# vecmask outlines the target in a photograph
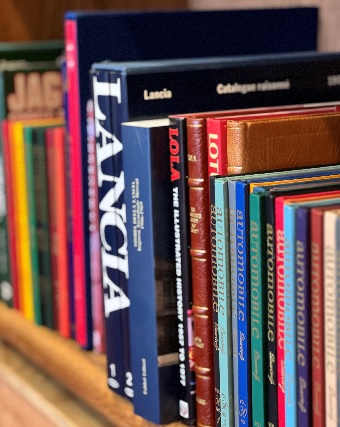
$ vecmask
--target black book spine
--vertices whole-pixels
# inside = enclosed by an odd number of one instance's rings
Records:
[[[173,200],[176,266],[176,282],[178,321],[179,364],[180,372],[180,395],[179,408],[180,418],[183,423],[190,426],[195,425],[196,419],[196,405],[195,401],[196,393],[196,385],[194,367],[194,359],[193,355],[194,349],[193,315],[192,310],[192,290],[190,252],[190,239],[188,205],[187,166],[187,152],[186,119],[182,117],[170,117],[169,136],[170,172]]]
[[[278,425],[278,403],[277,380],[277,353],[276,308],[276,287],[275,246],[275,222],[274,199],[268,194],[265,198],[265,216],[266,238],[266,258],[267,280],[267,300],[266,319],[265,323],[266,327],[264,336],[266,341],[265,352],[265,371],[267,383],[268,409],[268,425],[275,427]]]

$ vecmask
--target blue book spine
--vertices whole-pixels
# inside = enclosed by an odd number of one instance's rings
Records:
[[[233,360],[234,405],[234,415],[235,427],[239,426],[238,410],[239,406],[238,391],[238,385],[239,381],[238,374],[238,344],[237,299],[237,258],[236,235],[236,199],[235,186],[232,181],[228,181],[228,190],[229,212],[229,234],[230,256],[230,270],[231,292],[231,302],[232,324],[232,338]]]
[[[300,427],[307,427],[311,425],[312,417],[311,398],[312,394],[311,369],[311,349],[310,345],[311,339],[311,326],[310,322],[311,316],[311,303],[310,299],[311,295],[310,282],[310,235],[309,231],[310,227],[310,209],[303,207],[296,208],[296,322],[297,326],[296,329],[297,351],[296,357],[297,365],[297,422]]]
[[[249,239],[248,235],[249,231],[249,185],[240,181],[235,181],[236,191],[236,236],[237,270],[237,303],[238,325],[238,389],[239,409],[238,413],[240,426],[246,426],[250,425],[251,416],[251,371],[250,340],[249,328],[250,322],[250,297],[249,292],[250,288],[249,267]]]
[[[284,263],[285,277],[284,281],[285,291],[284,301],[285,307],[285,395],[286,425],[297,427],[297,387],[296,376],[297,372],[296,359],[296,297],[295,274],[295,256],[296,250],[295,240],[296,236],[295,231],[295,207],[286,204],[284,207],[284,238],[285,242],[284,257]]]
[[[152,128],[139,126],[136,122],[127,123],[122,126],[124,150],[123,155],[123,164],[126,186],[125,198],[127,222],[127,232],[129,252],[129,273],[128,284],[131,306],[129,311],[132,372],[134,384],[134,409],[135,413],[156,424],[170,423],[179,419],[178,401],[179,381],[179,366],[177,324],[177,306],[174,239],[173,224],[172,193],[169,170],[168,131],[168,120],[161,120],[161,124]]]
[[[214,224],[215,233],[212,237],[212,246],[213,304],[214,313],[217,309],[217,324],[214,328],[218,334],[215,333],[215,347],[217,337],[217,345],[219,364],[220,413],[220,425],[224,427],[234,427],[234,402],[232,352],[231,302],[231,294],[229,260],[229,214],[228,191],[228,183],[224,180],[217,179],[214,186],[215,202],[214,209],[212,204],[211,220]]]
[[[172,187],[175,239],[176,271],[176,284],[178,315],[178,335],[180,366],[180,376],[179,409],[180,417],[183,423],[187,425],[195,425],[196,421],[196,384],[194,368],[194,339],[192,303],[192,287],[190,253],[190,238],[187,175],[187,153],[186,120],[184,117],[170,117],[169,136],[170,170],[170,178]]]
[[[92,87],[94,104],[97,168],[101,256],[104,300],[104,309],[106,336],[106,344],[108,375],[108,386],[120,394],[131,398],[132,394],[127,380],[131,380],[130,374],[130,367],[127,361],[129,357],[129,338],[124,333],[123,326],[122,311],[128,309],[130,302],[126,293],[122,290],[120,282],[120,268],[128,276],[128,265],[125,259],[127,243],[118,247],[117,235],[119,227],[123,236],[126,236],[125,224],[123,220],[123,211],[122,206],[117,206],[115,187],[124,185],[124,180],[119,180],[120,175],[114,170],[113,156],[121,147],[121,142],[114,138],[111,116],[110,102],[114,92],[109,80],[109,73],[104,71],[98,71],[92,70]],[[121,262],[121,256],[125,262]]]

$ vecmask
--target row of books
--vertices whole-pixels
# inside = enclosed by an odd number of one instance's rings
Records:
[[[256,425],[336,425],[339,419],[336,398],[337,393],[336,354],[334,348],[337,317],[336,242],[339,234],[336,228],[336,219],[339,215],[338,204],[338,165],[331,167],[324,167],[269,173],[212,178],[211,204],[212,262],[215,281],[214,304],[217,309],[214,318],[215,368],[215,385],[219,398],[216,412],[221,425],[239,425],[252,423]]]
[[[5,165],[13,165],[6,173],[7,222],[12,211],[21,225],[10,227],[9,252],[11,260],[22,257],[24,270],[13,270],[9,280],[15,289],[14,305],[20,308],[21,287],[31,307],[26,313],[31,319],[45,308],[35,303],[33,290],[33,261],[38,259],[43,269],[49,264],[56,266],[57,257],[63,265],[64,301],[68,298],[66,305],[62,305],[59,278],[49,280],[49,297],[56,314],[48,326],[57,328],[64,323],[63,336],[71,336],[84,348],[107,352],[108,387],[133,401],[136,413],[156,423],[167,423],[180,419],[188,425],[226,425],[226,418],[238,420],[231,408],[221,421],[220,415],[226,406],[217,381],[217,373],[222,365],[214,355],[224,342],[214,327],[215,292],[210,243],[209,175],[255,172],[262,159],[261,170],[311,166],[304,156],[312,144],[305,136],[297,145],[294,131],[285,155],[276,155],[276,147],[287,134],[286,122],[299,123],[307,113],[336,120],[337,103],[340,99],[339,80],[340,53],[316,54],[317,12],[315,8],[209,12],[126,13],[70,12],[65,17],[65,67],[63,71],[65,128],[61,120],[47,124],[40,119],[34,124],[22,120],[28,114],[10,118],[8,101],[4,108],[4,146]],[[51,223],[60,213],[56,240],[50,225],[49,234],[30,231],[30,202],[49,214]],[[34,191],[34,178],[43,167],[37,151],[35,159],[27,154],[29,133],[45,152],[45,183],[41,177]],[[280,128],[268,147],[261,146],[263,123],[276,120]],[[39,252],[28,253],[28,246],[39,237],[46,246],[49,241],[50,259],[45,264]],[[315,151],[314,165],[338,162],[336,149]],[[64,157],[65,177],[57,173],[57,153],[50,155],[49,141],[57,139]],[[243,118],[254,121],[252,138],[242,145],[239,138],[249,130],[235,124]],[[244,407],[235,405],[241,414],[240,425],[251,424],[251,402],[243,401]],[[14,134],[20,128],[21,163],[16,164]],[[240,36],[239,30],[251,21],[252,40]],[[37,102],[37,78],[35,74],[32,101]],[[15,170],[22,184],[10,184]],[[219,23],[222,32],[209,31]],[[57,90],[44,99],[54,100]],[[314,121],[306,126],[314,133]],[[38,173],[29,176],[29,166]],[[313,150],[320,135],[315,133]],[[329,143],[335,125],[332,121]],[[145,27],[151,30],[145,39]],[[59,83],[58,101],[62,98]]]

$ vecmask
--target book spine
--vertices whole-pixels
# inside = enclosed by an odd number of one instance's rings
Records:
[[[225,292],[223,283],[219,291],[218,273],[216,233],[217,234],[216,194],[219,190],[214,175],[210,179],[210,228],[211,250],[212,280],[212,309],[213,331],[213,346],[214,368],[214,380],[215,402],[215,427],[221,427],[225,420],[221,412],[221,408],[223,397],[221,392],[220,363],[223,357],[222,353],[224,352],[225,338],[225,323],[222,323],[222,317],[223,311],[222,302],[225,298]],[[222,311],[221,315],[218,311]]]
[[[214,175],[223,174],[227,173],[227,130],[226,123],[222,120],[211,118],[207,118],[207,129],[208,151],[208,159],[209,175]]]
[[[311,244],[310,248],[311,254],[311,319],[312,365],[312,382],[313,380],[312,395],[313,427],[325,427],[325,369],[324,360],[325,356],[324,347],[324,305],[323,282],[323,212],[316,209],[312,208],[311,213]]]
[[[11,282],[10,271],[9,251],[8,234],[7,208],[6,197],[5,169],[3,147],[2,139],[4,135],[0,134],[0,300],[6,303],[9,307],[13,307],[13,290]]]
[[[98,189],[99,222],[100,232],[100,244],[103,287],[107,362],[109,387],[113,389],[120,395],[125,395],[126,379],[127,372],[130,372],[125,363],[126,354],[129,350],[126,346],[124,341],[128,340],[128,335],[124,340],[122,310],[129,308],[130,302],[126,293],[122,293],[119,270],[120,260],[120,251],[123,257],[126,251],[126,243],[122,248],[118,247],[117,228],[121,226],[122,232],[126,235],[125,225],[122,217],[124,210],[124,206],[117,206],[115,185],[119,187],[121,192],[124,188],[124,176],[120,170],[118,174],[114,167],[114,154],[122,149],[122,144],[113,133],[110,97],[114,95],[110,81],[109,73],[105,71],[92,72],[92,89],[94,109]],[[125,274],[128,275],[128,265],[126,259],[125,268]]]
[[[295,262],[295,240],[296,236],[295,231],[295,212],[294,207],[285,204],[284,209],[284,264],[285,276],[284,280],[285,328],[285,399],[286,422],[288,426],[297,427],[297,385],[296,346],[296,309]]]
[[[70,336],[75,339],[75,315],[74,292],[73,256],[73,236],[72,229],[73,217],[71,183],[71,148],[69,140],[70,131],[69,130],[69,96],[66,58],[65,55],[62,64],[61,71],[63,86],[62,97],[65,125],[65,130],[64,137],[65,141],[64,146],[65,166],[66,212],[67,227],[66,229],[67,235],[66,234],[67,241],[67,264],[68,284],[69,310],[68,314],[70,323]]]
[[[197,415],[197,424],[209,426],[214,424],[215,405],[214,400],[214,387],[213,380],[214,376],[213,357],[212,303],[211,256],[211,251],[209,238],[210,234],[210,212],[206,207],[209,200],[208,170],[206,161],[207,157],[206,128],[205,119],[187,118],[188,156],[188,175],[190,218],[190,235],[191,247],[190,251],[192,271],[193,303],[195,338],[196,405]]]
[[[249,328],[250,320],[250,297],[249,292],[250,288],[249,269],[249,218],[248,214],[249,202],[249,193],[247,185],[245,187],[242,182],[235,181],[236,189],[236,233],[237,267],[237,297],[238,319],[238,377],[239,421],[239,425],[247,425],[251,419],[251,372],[250,339]]]
[[[296,357],[297,365],[297,422],[299,426],[310,426],[312,419],[311,396],[312,385],[311,378],[311,369],[310,344],[311,340],[310,327],[310,259],[309,255],[310,241],[309,231],[310,225],[309,209],[299,208],[296,211],[296,274],[296,329],[297,351]]]
[[[83,348],[92,348],[91,312],[90,308],[91,304],[90,279],[89,263],[86,259],[86,252],[88,248],[88,244],[85,234],[85,217],[87,200],[84,200],[83,192],[84,180],[88,178],[83,176],[83,166],[84,147],[82,147],[80,94],[79,81],[79,68],[77,50],[77,24],[74,20],[67,19],[65,22],[65,38],[66,68],[68,92],[68,106],[67,110],[68,116],[68,138],[71,174],[71,210],[70,214],[72,219],[72,250],[73,260],[72,262],[74,297],[75,339]],[[87,171],[87,159],[85,162]]]
[[[337,366],[339,366],[340,360],[340,333],[339,329],[340,321],[340,300],[339,295],[340,275],[340,271],[339,267],[340,263],[340,210],[337,210],[336,227],[336,284],[337,288],[336,289],[337,293],[336,298],[336,327],[337,325],[336,332],[336,358]],[[336,403],[337,407],[336,406],[337,414],[337,421],[339,420],[340,410],[340,405],[339,386],[340,380],[339,382],[340,376],[337,369],[335,373],[337,385],[336,393],[337,399]]]
[[[95,127],[93,98],[87,101],[87,140],[88,162],[88,183],[89,205],[89,236],[91,260],[91,281],[92,321],[93,335],[92,339],[93,343],[93,350],[99,353],[103,353],[106,347],[105,344],[104,308],[104,299],[102,281],[101,256],[100,247],[99,209],[98,211],[99,202],[98,198],[96,146]],[[90,72],[90,80],[92,76]]]
[[[68,338],[71,336],[69,301],[68,276],[67,226],[66,193],[65,157],[64,144],[64,127],[46,128],[45,139],[46,161],[48,196],[49,228],[51,260],[51,273],[54,298],[56,298],[55,305],[55,323],[61,336]]]
[[[216,180],[214,188],[211,185],[211,223],[213,232],[211,238],[213,298],[214,338],[214,350],[218,364],[214,366],[215,372],[215,389],[216,387],[216,381],[219,388],[219,411],[216,411],[216,423],[220,419],[220,426],[230,427],[234,427],[234,409],[232,353],[231,310],[231,305],[229,259],[229,234],[225,232],[228,228],[229,215],[228,196],[228,189],[227,182]]]
[[[20,298],[22,306],[22,312],[27,319],[34,321],[33,287],[31,258],[30,249],[30,239],[28,213],[28,202],[26,182],[26,171],[24,143],[23,129],[20,122],[13,124],[11,138],[12,161],[14,188],[14,207],[16,238],[18,240],[17,249],[17,257],[18,275],[21,282],[20,289]]]
[[[193,335],[192,292],[192,286],[190,256],[190,241],[187,176],[187,146],[186,119],[179,117],[170,117],[169,136],[170,168],[170,177],[172,187],[175,237],[176,265],[176,284],[178,315],[178,335],[180,366],[180,392],[179,411],[182,422],[187,425],[195,425],[196,420],[195,387],[196,381],[195,379],[193,349],[194,344]]]
[[[32,129],[25,129],[25,149],[26,175],[27,188],[29,225],[30,233],[30,249],[32,268],[32,279],[35,323],[39,325],[43,324],[41,299],[42,293],[40,292],[39,271],[39,262],[36,227],[36,217],[35,210],[36,208],[34,188],[34,176],[35,172],[33,156],[32,135]]]
[[[250,334],[252,382],[252,407],[253,425],[265,427],[267,418],[266,413],[266,405],[267,401],[266,388],[266,379],[264,362],[265,356],[265,337],[266,327],[265,323],[266,305],[266,278],[264,273],[266,268],[266,242],[264,224],[263,200],[262,195],[254,193],[249,194],[249,253],[250,275]]]
[[[232,326],[232,338],[233,360],[234,406],[234,417],[235,427],[239,426],[238,410],[239,406],[238,393],[238,323],[237,294],[237,259],[236,236],[236,198],[235,187],[231,181],[228,184],[229,218],[229,235],[230,257],[230,268],[231,302]]]
[[[33,187],[35,203],[36,230],[37,240],[37,246],[39,262],[39,280],[42,303],[42,316],[44,324],[51,329],[55,329],[54,316],[56,312],[54,307],[55,303],[55,299],[54,290],[52,285],[50,255],[50,245],[48,215],[47,175],[46,166],[45,137],[44,129],[33,129],[32,147],[33,153],[33,162],[35,170],[34,177],[34,187]]]
[[[135,413],[157,424],[168,423],[179,419],[178,400],[179,380],[177,324],[177,308],[174,237],[173,228],[172,193],[169,174],[163,167],[169,164],[169,155],[167,139],[169,127],[165,126],[150,129],[136,126],[122,125],[122,138],[124,147],[123,158],[123,165],[126,181],[125,199],[127,216],[127,228],[129,247],[129,288],[131,304],[130,314],[131,352],[132,368],[135,394],[133,400]],[[168,367],[163,363],[168,359]],[[167,377],[172,369],[172,376]]]
[[[268,424],[274,427],[278,427],[278,381],[277,370],[278,366],[277,361],[277,338],[278,310],[276,302],[277,295],[276,266],[276,261],[277,257],[276,250],[275,220],[274,203],[271,197],[265,197],[265,204],[264,213],[265,217],[266,261],[266,280],[267,284],[266,289],[266,301],[267,307],[266,311],[265,328],[266,333],[265,338],[265,354],[264,359],[266,383],[267,416]]]
[[[129,120],[129,102],[126,76],[118,72],[111,72],[109,76],[111,94],[110,98],[111,106],[111,119],[113,146],[113,167],[115,184],[113,189],[114,193],[114,197],[113,208],[116,238],[116,253],[113,249],[113,255],[117,257],[118,263],[116,267],[119,281],[120,311],[122,322],[122,331],[124,351],[123,353],[124,359],[125,371],[124,394],[131,400],[133,396],[130,351],[130,342],[128,338],[130,331],[130,322],[129,318],[130,302],[128,293],[129,259],[127,243],[127,221],[125,212],[126,206],[124,201],[125,183],[123,164],[122,158],[123,154],[122,131],[121,124],[125,121]]]
[[[13,178],[12,174],[13,170],[11,166],[12,165],[9,134],[9,125],[7,120],[3,120],[2,125],[2,136],[1,140],[4,163],[4,171],[6,192],[7,224],[8,252],[9,270],[10,272],[11,284],[8,289],[10,295],[12,293],[12,307],[18,310],[20,309],[19,290],[19,284],[17,270],[17,261],[16,256],[17,252],[16,247],[15,231],[14,210],[14,193]]]
[[[276,274],[276,296],[277,318],[277,329],[276,333],[277,341],[277,375],[278,411],[278,427],[285,427],[286,423],[285,406],[285,399],[286,387],[284,367],[285,365],[285,288],[284,279],[285,275],[284,264],[284,251],[285,245],[284,228],[283,205],[282,199],[275,199],[275,228]]]
[[[324,214],[323,227],[323,234],[324,278],[324,321],[325,333],[324,337],[326,345],[325,346],[325,401],[326,425],[332,427],[337,426],[338,400],[337,393],[338,389],[337,384],[337,359],[336,355],[337,347],[337,283],[336,260],[336,213],[332,211],[326,211]]]

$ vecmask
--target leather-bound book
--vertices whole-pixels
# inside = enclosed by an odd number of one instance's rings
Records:
[[[261,119],[245,120],[241,119],[227,121],[227,138],[228,174],[239,174],[270,171],[284,169],[318,166],[336,164],[340,162],[340,112],[319,114]]]

